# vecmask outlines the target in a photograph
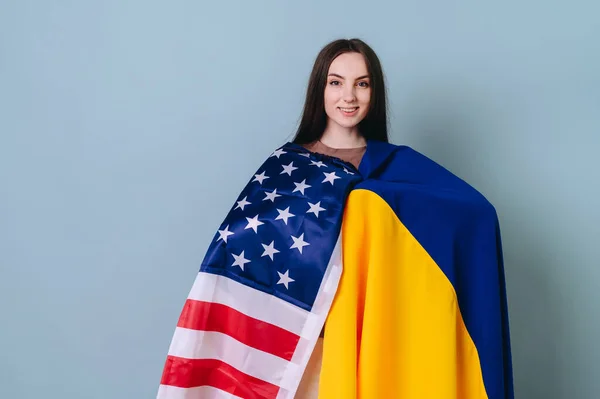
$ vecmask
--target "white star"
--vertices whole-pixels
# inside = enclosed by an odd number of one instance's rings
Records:
[[[303,195],[305,194],[304,191],[306,188],[310,188],[311,186],[305,183],[306,181],[306,179],[305,178],[302,182],[298,183],[294,182],[294,183],[296,186],[296,187],[293,191],[293,192],[300,191],[302,194]]]
[[[320,168],[322,166],[326,166],[323,162],[319,161],[315,162],[317,161],[311,161],[311,164],[309,165],[314,165]]]
[[[290,164],[285,166],[283,166],[283,171],[279,174],[283,174],[285,173],[291,176],[292,172],[298,168],[293,166],[293,162],[290,162]]]
[[[273,152],[269,158],[275,156],[279,159],[279,158],[282,154],[286,154],[286,152],[280,149],[277,149],[277,150]]]
[[[332,186],[333,185],[335,179],[339,179],[340,177],[336,176],[335,171],[334,172],[328,173],[324,172],[324,175],[327,177],[321,183],[330,182]]]
[[[235,234],[234,233],[228,230],[229,225],[227,225],[224,230],[218,230],[218,232],[220,236],[217,240],[218,242],[221,238],[226,244],[228,236]]]
[[[344,167],[344,172],[345,172],[350,175],[355,175],[353,174],[355,173],[351,172],[345,168]]]
[[[287,225],[288,220],[290,217],[294,217],[295,215],[290,213],[289,211],[290,207],[289,206],[284,210],[277,209],[277,210],[279,213],[275,220],[284,220],[285,224]]]
[[[326,210],[326,209],[321,207],[320,205],[320,201],[315,204],[313,204],[309,202],[308,203],[310,207],[310,209],[305,213],[314,213],[317,217],[319,216],[319,212],[322,211]]]
[[[245,206],[251,204],[251,203],[246,200],[247,198],[247,196],[242,199],[242,200],[237,202],[237,205],[235,209],[241,208],[243,211]]]
[[[277,253],[281,252],[274,248],[274,241],[272,241],[270,245],[260,244],[263,246],[264,250],[263,255],[262,253],[261,257],[267,256],[268,255],[273,261],[273,256],[276,252]]]
[[[276,272],[278,273],[280,278],[277,284],[284,284],[287,290],[288,289],[289,289],[288,285],[290,282],[294,282],[295,280],[290,278],[289,275],[289,270],[288,270],[284,273],[283,274],[278,271]]]
[[[308,158],[310,157],[310,153],[301,153],[298,155]]]
[[[255,174],[255,176],[252,182],[257,181],[262,185],[262,184],[264,180],[269,178],[269,177],[265,175],[266,171],[264,171],[260,174]]]
[[[256,215],[256,216],[252,218],[246,217],[248,223],[245,229],[252,228],[257,234],[257,230],[258,226],[264,224],[264,223],[258,220],[258,215]]]
[[[244,251],[243,251],[238,255],[232,254],[235,260],[231,267],[238,266],[242,269],[240,270],[244,270],[244,266],[245,264],[250,262],[250,260],[246,259],[244,256]]]
[[[273,203],[275,200],[275,198],[280,196],[282,196],[276,193],[277,189],[274,189],[273,192],[266,194],[265,199],[264,197],[263,201],[267,200],[271,200]]]
[[[291,236],[292,240],[293,239],[294,243],[290,248],[290,249],[297,248],[302,255],[303,247],[306,246],[311,245],[303,240],[304,233],[303,233],[298,237]]]

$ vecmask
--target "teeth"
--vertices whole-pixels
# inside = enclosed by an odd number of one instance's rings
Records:
[[[342,111],[347,112],[351,112],[355,111],[358,107],[353,107],[355,108],[340,108]]]

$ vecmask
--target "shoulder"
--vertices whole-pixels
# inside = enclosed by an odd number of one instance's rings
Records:
[[[399,190],[417,190],[423,195],[434,197],[442,197],[456,202],[474,210],[496,213],[495,208],[487,198],[473,186],[456,174],[424,154],[406,145],[398,145],[381,142],[369,142],[365,156],[369,158],[362,171],[366,178],[364,185],[376,188],[380,191]]]

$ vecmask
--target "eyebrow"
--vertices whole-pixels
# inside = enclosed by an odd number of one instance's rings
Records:
[[[346,79],[344,77],[338,74],[334,73],[331,73],[327,76],[334,76],[342,79]],[[368,75],[364,75],[359,77],[355,80],[365,79],[370,77]]]

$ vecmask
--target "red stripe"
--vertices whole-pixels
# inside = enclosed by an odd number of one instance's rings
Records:
[[[230,393],[237,396],[250,399],[269,399],[276,398],[279,389],[277,386],[248,375],[221,361],[212,359],[187,359],[168,355],[161,381],[161,384],[185,388],[189,388],[203,386],[211,386]]]
[[[248,316],[234,309],[222,304],[188,299],[185,304],[178,322],[178,327],[204,331],[214,331],[223,333],[247,345],[290,361],[300,338],[293,333],[274,325]]]

